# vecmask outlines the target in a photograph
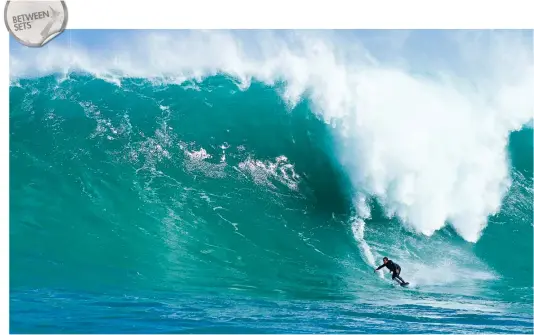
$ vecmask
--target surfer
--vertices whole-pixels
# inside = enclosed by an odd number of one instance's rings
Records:
[[[392,276],[392,280],[396,280],[398,282],[402,285],[407,285],[408,283],[406,282],[399,276],[401,271],[401,267],[396,263],[395,263],[387,258],[389,257],[384,257],[383,260],[383,264],[373,271],[375,271],[375,272],[379,270],[384,267],[386,267],[393,273]]]

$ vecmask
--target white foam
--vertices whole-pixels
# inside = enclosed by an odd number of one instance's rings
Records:
[[[270,187],[274,187],[270,180],[272,179],[276,180],[294,191],[298,188],[298,184],[300,177],[295,171],[293,165],[289,163],[287,157],[283,156],[278,156],[274,162],[257,160],[250,157],[238,164],[239,170],[248,172],[255,182],[259,184],[266,185]]]
[[[309,94],[318,115],[335,127],[339,140],[339,160],[350,173],[354,187],[368,196],[377,196],[389,214],[397,216],[418,232],[429,235],[449,222],[464,239],[474,242],[479,238],[489,215],[498,211],[503,197],[509,185],[506,149],[508,133],[530,120],[533,114],[534,68],[532,61],[532,32],[448,32],[436,37],[411,41],[409,36],[403,36],[403,43],[388,43],[388,31],[376,38],[385,41],[377,52],[387,56],[388,63],[376,57],[360,43],[357,36],[347,33],[339,36],[329,32],[297,32],[288,37],[278,33],[262,32],[239,33],[198,31],[194,32],[142,32],[126,41],[111,41],[105,50],[89,52],[80,47],[64,46],[52,42],[41,50],[21,49],[10,58],[12,79],[34,73],[65,72],[69,70],[80,69],[120,85],[121,76],[143,77],[158,82],[182,82],[189,78],[197,78],[222,72],[237,77],[241,88],[247,88],[252,76],[269,84],[281,79],[288,85],[280,92],[289,105],[295,105],[305,92]],[[410,42],[418,46],[412,49],[403,47]],[[433,53],[435,57],[425,57],[425,52]],[[376,42],[366,34],[366,41]]]

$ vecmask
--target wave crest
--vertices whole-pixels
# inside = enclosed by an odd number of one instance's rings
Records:
[[[54,43],[41,50],[14,50],[11,59],[12,78],[31,75],[56,72],[83,71],[119,84],[121,77],[142,77],[158,82],[181,83],[186,80],[222,73],[238,78],[241,89],[247,88],[252,78],[271,84],[284,82],[280,93],[290,107],[306,95],[312,100],[317,115],[332,126],[338,140],[338,158],[350,176],[354,187],[369,197],[377,197],[390,216],[395,216],[420,233],[429,235],[450,223],[465,240],[473,242],[478,240],[489,216],[497,212],[510,183],[506,147],[509,134],[532,119],[532,92],[534,88],[534,66],[532,62],[532,36],[521,32],[452,32],[448,35],[437,35],[444,55],[436,55],[435,45],[424,47],[433,37],[411,33],[401,45],[388,43],[388,31],[377,37],[298,32],[282,36],[268,32],[235,33],[221,32],[191,32],[186,33],[144,32],[129,38],[128,43],[116,41],[104,50],[89,52],[81,48]],[[371,48],[369,41],[385,40],[379,48]],[[423,56],[425,51],[433,53],[432,58]]]

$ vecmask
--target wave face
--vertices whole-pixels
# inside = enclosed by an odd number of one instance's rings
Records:
[[[73,46],[72,39],[84,33],[67,32],[42,50],[11,49],[10,120],[10,275],[12,332],[333,332],[532,332],[532,277],[533,167],[532,94],[534,73],[531,33],[461,33],[445,40],[455,47],[456,63],[440,63],[452,55],[422,57],[396,46],[397,59],[382,48],[372,49],[371,37],[320,33],[295,34],[203,32],[116,32],[136,43],[125,45],[108,32],[106,48]],[[388,274],[372,272],[385,254],[402,265],[402,276],[411,283],[410,288],[393,287]],[[403,37],[406,45],[425,39],[426,32]]]

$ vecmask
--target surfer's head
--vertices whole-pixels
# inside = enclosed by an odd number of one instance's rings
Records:
[[[383,263],[387,263],[388,262],[388,258],[386,257],[383,258]]]

